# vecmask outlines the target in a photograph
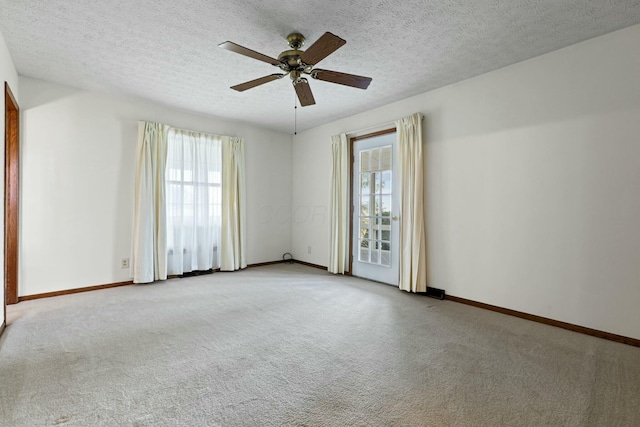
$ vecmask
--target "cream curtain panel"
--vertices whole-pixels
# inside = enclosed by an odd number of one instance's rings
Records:
[[[348,252],[350,235],[349,234],[349,187],[350,183],[349,168],[349,148],[346,134],[332,136],[332,174],[330,208],[330,250],[328,271],[335,274],[344,274],[348,267],[349,252]]]
[[[244,143],[243,138],[223,136],[222,141],[222,156],[223,164],[222,169],[223,173],[222,180],[222,227],[220,261],[220,270],[225,271],[233,271],[247,267],[245,252],[245,169]]]
[[[400,252],[399,257],[400,267],[399,288],[409,292],[426,292],[427,283],[426,244],[426,238],[424,208],[424,181],[422,145],[422,116],[418,113],[396,121],[400,166],[399,170],[400,198]]]
[[[165,174],[167,155],[167,142],[168,126],[159,123],[139,122],[138,127],[137,155],[135,185],[134,222],[132,261],[133,279],[134,283],[145,283],[166,279],[167,273]]]
[[[203,133],[171,128],[168,134],[168,149],[166,175],[167,271],[169,275],[181,275],[186,272],[214,270],[220,266],[219,259],[221,220],[221,137]]]
[[[220,266],[221,270],[231,271],[246,268],[245,249],[245,185],[244,146],[242,138],[212,135],[176,129],[159,123],[139,122],[138,133],[135,189],[132,264],[134,283],[146,283],[166,279],[168,274],[177,274],[197,270],[206,270]]]

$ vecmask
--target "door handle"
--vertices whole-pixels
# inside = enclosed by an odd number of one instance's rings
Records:
[[[398,220],[398,216],[393,216],[390,218],[394,221],[397,221]]]

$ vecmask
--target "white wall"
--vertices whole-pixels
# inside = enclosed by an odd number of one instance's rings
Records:
[[[5,122],[4,118],[5,110],[4,82],[8,82],[10,88],[16,100],[20,103],[18,84],[18,76],[13,62],[1,32],[0,34],[0,84],[2,84],[2,93],[0,103],[0,109],[2,116],[0,123],[0,134],[3,141],[5,133]],[[4,283],[4,243],[0,247],[0,273],[1,283]],[[4,323],[5,319],[4,306],[5,297],[4,286],[0,298],[0,325]],[[4,203],[0,203],[0,218],[2,242],[4,242]],[[4,165],[5,151],[3,147],[0,151],[0,165]],[[0,185],[0,200],[4,200],[4,185]]]
[[[640,26],[634,26],[530,60],[298,134],[294,139],[292,210],[326,210],[329,200],[331,135],[381,124],[419,111],[425,115],[426,161],[426,196],[430,286],[441,288],[453,295],[640,339],[640,122]],[[314,220],[293,216],[292,249],[295,258],[321,265],[328,263],[328,222],[326,217]]]
[[[277,218],[269,213],[284,205],[289,212],[291,192],[291,135],[273,132],[238,122],[233,122],[187,113],[137,99],[84,91],[43,81],[20,77],[22,120],[21,245],[19,294],[26,295],[125,281],[131,278],[129,269],[120,269],[121,258],[130,258],[131,242],[137,120],[157,121],[177,127],[225,135],[240,136],[245,138],[247,203],[247,259],[250,264],[281,259],[283,253],[290,250],[291,233],[289,217]]]

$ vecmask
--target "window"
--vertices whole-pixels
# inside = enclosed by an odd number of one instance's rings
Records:
[[[167,274],[182,274],[186,272],[207,270],[219,267],[219,254],[221,227],[221,140],[218,136],[180,130],[171,128],[168,134],[167,165],[165,173],[166,185],[167,255]]]

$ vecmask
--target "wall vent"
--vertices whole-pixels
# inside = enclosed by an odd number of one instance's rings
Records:
[[[446,299],[445,298],[445,291],[442,289],[427,287],[427,291],[423,293],[420,293],[420,294],[435,298],[442,300]]]

